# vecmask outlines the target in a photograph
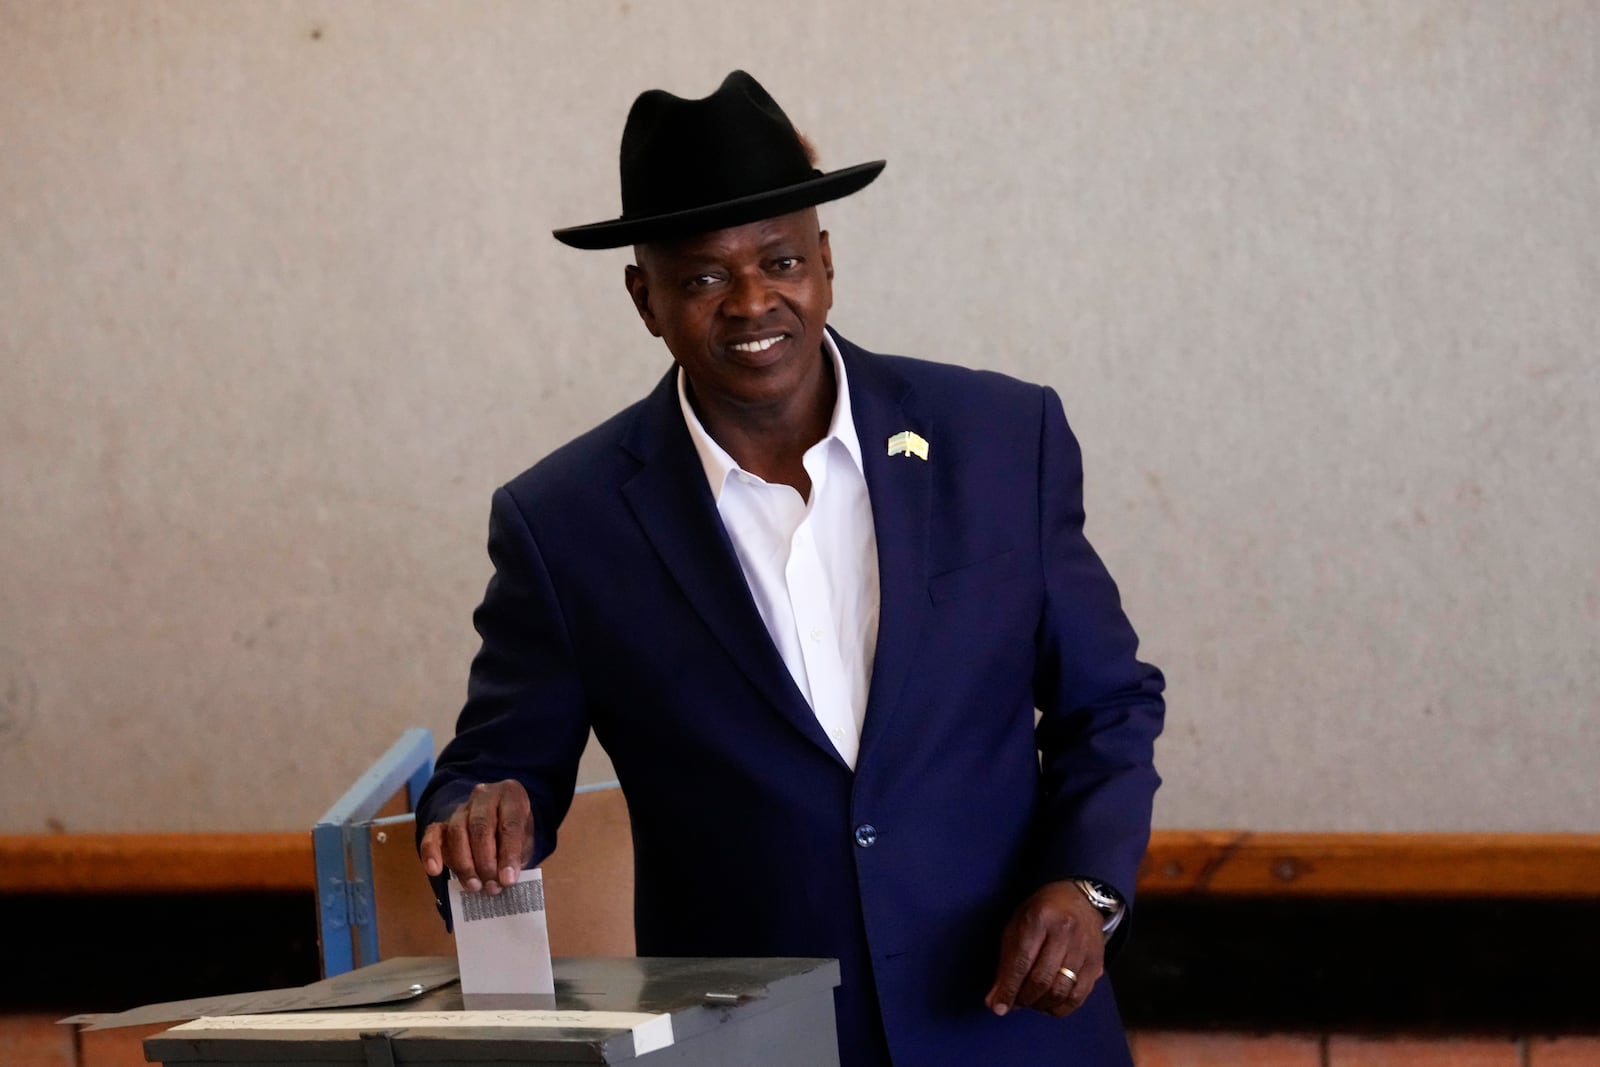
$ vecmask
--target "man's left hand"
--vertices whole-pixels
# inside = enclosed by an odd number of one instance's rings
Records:
[[[1057,881],[1042,886],[1020,906],[1005,929],[994,983],[984,1002],[997,1015],[1003,1015],[1013,1007],[1026,1007],[1061,1018],[1084,1003],[1104,970],[1103,916],[1072,881]]]

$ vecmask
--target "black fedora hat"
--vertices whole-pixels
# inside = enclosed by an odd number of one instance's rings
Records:
[[[886,164],[882,159],[826,173],[813,168],[793,124],[764,88],[748,73],[737,69],[708,97],[690,100],[656,89],[638,95],[626,120],[619,152],[623,214],[617,219],[552,231],[559,241],[579,249],[601,249],[673,239],[781,215],[853,194],[876,178]]]

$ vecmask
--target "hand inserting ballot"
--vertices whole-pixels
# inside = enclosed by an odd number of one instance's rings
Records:
[[[477,785],[445,820],[427,825],[419,844],[419,855],[427,875],[436,876],[448,869],[468,892],[499,893],[502,887],[513,884],[532,856],[534,839],[531,807],[527,792],[519,782],[511,779]]]

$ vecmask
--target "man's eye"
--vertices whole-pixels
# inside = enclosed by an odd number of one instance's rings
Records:
[[[774,261],[773,265],[775,270],[782,272],[788,272],[797,269],[802,261],[797,257],[780,257]]]
[[[717,275],[709,273],[692,276],[687,283],[690,288],[706,288],[714,285],[718,283],[720,279]]]

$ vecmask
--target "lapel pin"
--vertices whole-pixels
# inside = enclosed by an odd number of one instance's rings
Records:
[[[903,454],[910,456],[915,456],[925,461],[928,459],[928,441],[910,430],[904,430],[890,437],[887,442],[887,455],[892,456]]]

